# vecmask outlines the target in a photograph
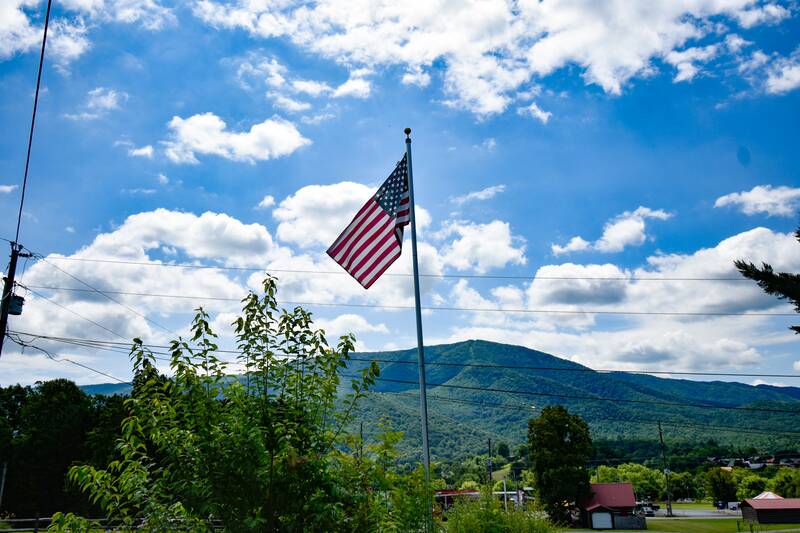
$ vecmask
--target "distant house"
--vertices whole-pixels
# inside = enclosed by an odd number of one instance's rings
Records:
[[[597,483],[591,485],[592,495],[580,505],[582,520],[585,526],[594,529],[646,529],[645,518],[634,514],[636,503],[632,483]]]
[[[748,522],[761,524],[782,523],[800,523],[800,498],[768,498],[754,499],[745,499],[741,504],[742,518]]]

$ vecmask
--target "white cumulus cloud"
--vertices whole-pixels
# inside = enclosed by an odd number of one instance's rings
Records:
[[[247,131],[237,132],[229,131],[225,122],[213,113],[208,112],[194,115],[186,119],[176,116],[169,122],[168,127],[172,131],[170,139],[163,142],[167,157],[174,162],[195,164],[199,162],[196,155],[214,155],[235,161],[254,163],[255,161],[272,159],[288,155],[311,142],[300,133],[293,123],[280,118],[273,118],[254,125]]]
[[[551,249],[555,255],[591,249],[601,252],[608,253],[621,251],[628,246],[638,246],[644,243],[647,238],[646,219],[666,220],[671,218],[671,214],[663,210],[641,206],[633,211],[626,211],[607,222],[604,226],[602,236],[594,242],[589,242],[579,236],[574,237],[565,245],[552,244]]]
[[[490,199],[499,194],[505,191],[505,184],[500,184],[498,185],[490,186],[478,191],[473,191],[463,195],[451,198],[451,202],[455,204],[460,205],[470,201],[481,201]]]
[[[765,84],[767,92],[773,94],[781,94],[789,92],[800,87],[800,48],[799,46],[789,58],[779,58],[771,64],[767,70],[767,78]]]
[[[273,2],[196,0],[194,14],[215,28],[240,29],[264,39],[285,38],[299,47],[342,64],[368,67],[397,66],[402,68],[401,82],[426,86],[430,81],[429,70],[441,66],[446,105],[466,109],[481,117],[504,111],[529,84],[566,67],[576,67],[588,84],[598,85],[607,93],[620,94],[632,78],[653,76],[661,60],[670,60],[678,69],[677,81],[692,79],[701,64],[711,58],[711,49],[703,51],[697,43],[717,39],[721,42],[737,26],[745,28],[777,23],[789,17],[791,11],[775,2],[752,0],[656,0],[621,2],[601,2],[587,0],[447,2],[440,1],[420,2],[411,5],[381,0],[366,2],[332,0],[310,3],[298,1]]]
[[[141,157],[151,159],[154,153],[154,149],[152,145],[147,145],[140,147],[133,147],[128,150],[128,155],[132,157]]]
[[[547,124],[553,113],[546,111],[542,110],[535,102],[526,106],[518,108],[517,112],[519,115],[531,117],[539,121],[543,124]]]
[[[527,261],[525,254],[525,242],[523,238],[512,235],[509,222],[497,220],[484,224],[479,224],[463,221],[452,221],[438,234],[438,238],[445,238],[455,234],[455,239],[445,245],[443,249],[443,259],[446,264],[458,270],[473,270],[478,273],[484,273],[493,268],[502,268],[509,264],[524,265]]]
[[[772,216],[795,216],[800,208],[800,188],[796,188],[784,186],[774,187],[770,185],[759,185],[748,191],[727,194],[718,198],[715,202],[715,207],[737,206],[744,214],[751,215],[762,213]]]
[[[266,209],[275,205],[275,200],[273,196],[269,195],[265,195],[260,202],[256,206],[257,209]]]
[[[63,116],[71,120],[93,120],[105,116],[108,112],[119,109],[123,103],[127,101],[128,97],[127,93],[103,87],[96,87],[88,92],[82,110],[76,113],[68,113]]]

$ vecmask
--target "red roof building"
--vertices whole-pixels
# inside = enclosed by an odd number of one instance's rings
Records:
[[[767,524],[770,523],[800,523],[800,498],[770,499],[745,499],[741,504],[741,508],[743,519],[753,523]]]
[[[636,503],[632,483],[598,483],[591,485],[592,495],[580,505],[585,525],[594,529],[645,529],[645,519],[634,514]]]

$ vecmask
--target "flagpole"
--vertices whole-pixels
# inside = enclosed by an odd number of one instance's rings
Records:
[[[418,363],[420,398],[420,410],[422,435],[423,457],[426,489],[429,494],[430,483],[430,454],[428,434],[428,421],[426,387],[425,364],[420,296],[416,228],[415,205],[413,181],[410,128],[405,128],[406,140],[406,149],[409,193],[412,254],[416,323],[418,350]],[[432,502],[427,494],[429,514],[427,524],[432,517]]]

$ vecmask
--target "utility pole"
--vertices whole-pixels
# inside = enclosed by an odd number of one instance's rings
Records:
[[[663,469],[665,477],[665,486],[667,511],[666,516],[673,517],[671,498],[669,483],[669,477],[670,471],[667,464],[661,424],[659,420],[658,427],[660,444],[662,459]]]
[[[4,492],[4,488],[7,470],[7,462],[4,462],[3,465],[2,476],[0,476],[0,509],[2,506],[3,496]]]
[[[2,355],[2,349],[7,330],[8,318],[13,297],[17,261],[19,256],[30,257],[30,254],[20,254],[22,247],[19,243],[20,229],[28,177],[35,124],[39,98],[42,73],[52,1],[48,0],[46,8],[42,43],[39,61],[37,78],[31,122],[27,147],[27,152],[17,221],[15,238],[11,243],[11,255],[8,274],[4,279],[4,285],[2,295],[2,305],[0,305],[0,355]]]
[[[4,283],[2,295],[2,305],[0,308],[0,357],[2,354],[3,345],[6,335],[8,319],[13,292],[17,263],[21,246],[15,242],[11,242],[11,254],[8,273],[4,278]]]
[[[492,473],[493,469],[492,454],[491,438],[488,438],[488,459],[487,463],[488,475],[488,483],[491,487],[492,483]]]

